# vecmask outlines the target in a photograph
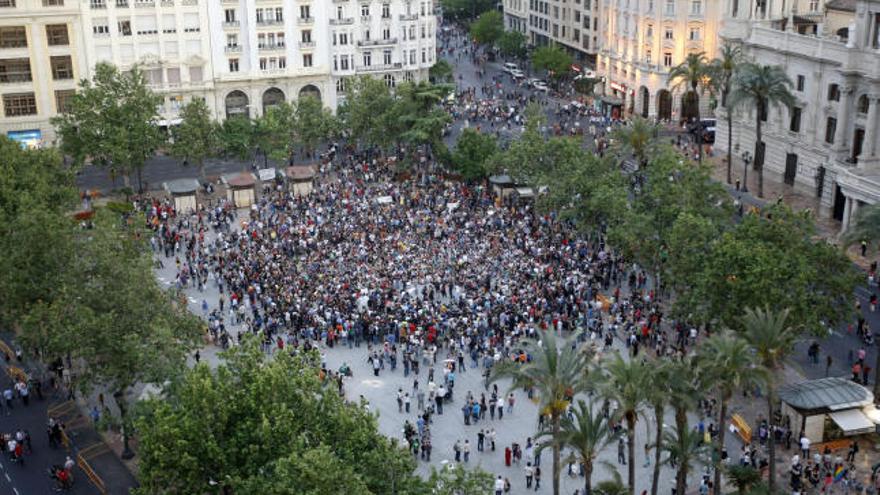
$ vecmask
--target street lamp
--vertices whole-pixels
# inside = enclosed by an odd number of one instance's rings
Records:
[[[751,153],[747,150],[742,153],[742,158],[744,165],[742,192],[746,193],[748,192],[747,185],[747,173],[749,164],[751,163],[753,158]]]

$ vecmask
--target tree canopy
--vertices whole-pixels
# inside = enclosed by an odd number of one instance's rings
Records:
[[[526,36],[519,31],[513,30],[506,31],[497,39],[496,44],[503,56],[517,58],[524,58],[527,52],[526,46],[527,42]]]
[[[457,142],[452,157],[452,163],[456,171],[460,173],[465,180],[473,180],[482,178],[490,174],[489,159],[498,151],[497,140],[493,135],[484,133],[469,128],[463,130]]]
[[[494,0],[441,0],[440,3],[443,9],[444,16],[455,19],[477,18],[481,14],[494,8],[495,4]]]
[[[496,10],[490,10],[481,14],[478,19],[471,24],[470,29],[470,35],[477,43],[491,45],[500,39],[504,33],[504,26],[502,13]]]
[[[170,148],[173,155],[183,160],[199,167],[200,175],[203,175],[202,166],[205,158],[212,155],[218,147],[216,127],[211,119],[210,111],[203,99],[194,99],[180,110],[181,123],[172,129],[173,141]]]
[[[538,70],[546,70],[553,78],[558,79],[562,77],[568,73],[572,64],[572,57],[563,49],[557,46],[552,45],[550,46],[544,46],[537,49],[532,53],[532,64]]]

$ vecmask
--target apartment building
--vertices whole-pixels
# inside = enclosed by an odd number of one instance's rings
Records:
[[[66,101],[75,90],[77,80],[87,73],[87,68],[81,27],[80,6],[76,0],[0,0],[0,120],[2,131],[10,137],[30,146],[37,146],[54,141],[54,133],[48,119],[63,109]]]
[[[526,35],[530,44],[536,46],[545,45],[552,42],[567,49],[577,61],[592,67],[595,61],[599,40],[599,0],[504,0],[502,4],[506,29],[519,31]]]
[[[605,78],[605,96],[603,100],[611,115],[629,112],[663,120],[674,120],[681,117],[683,90],[673,90],[668,83],[669,70],[684,61],[688,54],[703,52],[710,58],[716,54],[719,42],[718,34],[722,20],[724,0],[607,0],[602,3],[600,25],[603,24],[603,39],[598,58],[597,73]],[[701,95],[701,110],[708,111],[709,97]]]
[[[27,139],[33,144],[51,144],[55,137],[49,119],[63,108],[63,100],[75,90],[77,80],[89,77],[97,62],[110,62],[125,71],[135,65],[141,68],[153,90],[163,97],[159,125],[172,126],[179,122],[179,109],[192,98],[203,98],[218,120],[237,115],[257,117],[270,107],[306,94],[318,97],[328,107],[335,109],[351,76],[368,75],[382,79],[392,88],[400,82],[425,80],[436,59],[436,22],[433,0],[0,0],[0,94],[4,100],[0,132]]]
[[[820,214],[840,220],[844,231],[861,206],[880,202],[880,39],[880,0],[790,0],[785,3],[766,2],[748,3],[742,0],[725,0],[726,20],[720,35],[729,42],[741,44],[747,57],[758,63],[783,66],[792,81],[797,103],[793,108],[771,108],[762,120],[765,161],[765,174],[778,174],[794,188],[818,198],[822,206]],[[716,148],[726,151],[731,144],[738,157],[744,151],[755,153],[755,114],[741,109],[735,112],[732,143],[728,143],[726,119],[719,119]]]

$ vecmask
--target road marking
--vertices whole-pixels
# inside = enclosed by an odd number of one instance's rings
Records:
[[[16,495],[20,495],[17,489],[18,488],[13,487],[13,490]]]
[[[4,472],[5,477],[7,480],[7,481],[11,483],[11,479],[8,473],[9,472],[5,473]]]

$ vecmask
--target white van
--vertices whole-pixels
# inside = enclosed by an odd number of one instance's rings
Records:
[[[512,63],[507,63],[503,64],[503,71],[507,73],[512,73],[512,71],[518,70],[518,66],[516,64]]]

